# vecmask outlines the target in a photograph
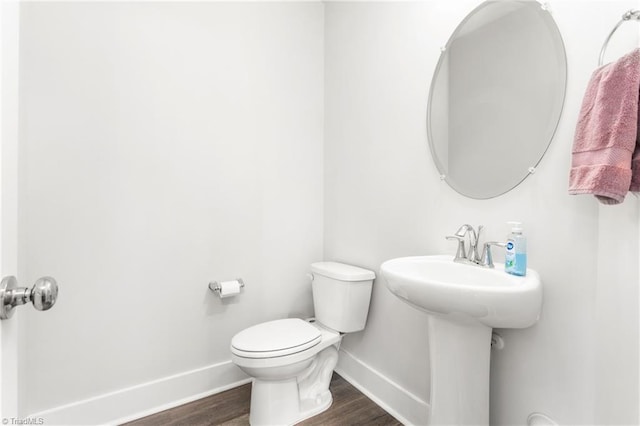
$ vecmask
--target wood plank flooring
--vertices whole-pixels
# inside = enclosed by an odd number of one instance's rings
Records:
[[[213,425],[236,426],[249,426],[249,412],[251,389],[251,385],[247,384],[242,386],[168,410],[127,423],[126,426],[209,426]],[[403,425],[341,377],[334,373],[330,386],[333,397],[333,404],[328,410],[298,424],[306,426],[354,426],[358,425],[395,426]]]

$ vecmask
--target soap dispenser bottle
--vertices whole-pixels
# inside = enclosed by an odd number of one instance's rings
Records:
[[[524,237],[523,232],[522,223],[518,222],[508,222],[511,227],[511,232],[508,236],[506,247],[505,262],[505,271],[508,273],[519,276],[525,276],[526,274],[527,263],[526,242],[526,237]]]

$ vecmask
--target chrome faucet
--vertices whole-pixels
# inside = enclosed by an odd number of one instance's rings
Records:
[[[505,247],[506,243],[492,241],[484,243],[481,255],[478,251],[478,246],[481,233],[483,229],[483,225],[479,225],[477,231],[470,224],[464,224],[458,229],[454,235],[445,237],[446,239],[458,241],[458,246],[456,254],[453,262],[457,262],[486,267],[490,268],[494,268],[491,251],[491,246],[498,246]],[[465,242],[467,234],[469,238],[469,251],[466,250]]]

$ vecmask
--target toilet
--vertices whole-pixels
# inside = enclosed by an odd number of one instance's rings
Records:
[[[249,422],[253,426],[292,425],[327,410],[332,402],[329,383],[338,359],[338,350],[343,334],[363,330],[367,319],[373,280],[375,276],[374,272],[362,268],[335,262],[320,262],[311,264],[315,319],[309,320],[294,318],[280,319],[255,325],[240,332],[233,337],[231,343],[232,361],[253,379]]]

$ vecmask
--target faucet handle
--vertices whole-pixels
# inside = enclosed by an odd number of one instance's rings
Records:
[[[460,226],[458,230],[455,232],[454,236],[459,237],[464,237],[466,236],[468,232],[473,232],[475,235],[475,231],[474,231],[472,226],[468,224],[463,224],[465,225]]]
[[[506,247],[506,243],[493,241],[485,243],[483,247],[482,256],[481,254],[480,264],[485,267],[492,268],[494,267],[491,250],[491,246],[495,246]]]
[[[480,240],[481,233],[485,226],[482,225],[478,225],[477,230],[478,231],[474,231],[472,227],[471,229],[472,233],[470,235],[470,244],[471,246],[468,254],[468,258],[471,262],[475,263],[479,263],[481,260],[481,256],[478,251],[478,248]]]
[[[456,254],[453,261],[457,261],[466,260],[465,238],[457,235],[453,235],[451,236],[446,236],[447,241],[448,240],[457,240],[458,242],[458,246]]]

